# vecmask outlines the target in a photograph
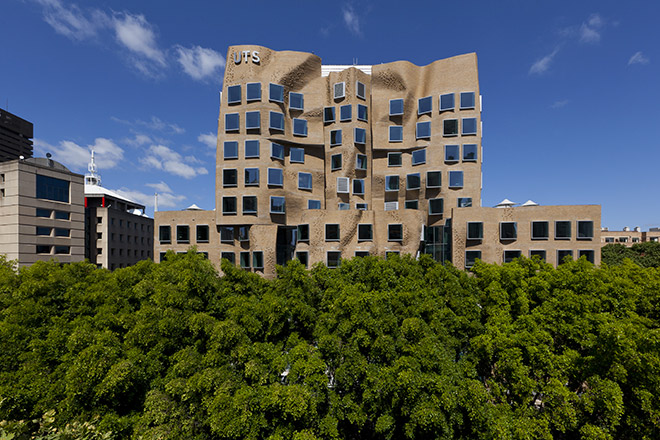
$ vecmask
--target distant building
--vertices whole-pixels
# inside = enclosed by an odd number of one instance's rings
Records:
[[[618,231],[614,230],[610,230],[607,228],[603,228],[601,232],[601,241],[602,245],[613,244],[621,244],[628,247],[638,243],[649,242],[656,242],[660,241],[660,228],[650,228],[649,231],[642,231],[640,227],[636,227],[632,229],[628,227],[624,227],[623,230]]]
[[[0,162],[15,160],[23,156],[23,158],[29,158],[33,156],[33,144],[31,139],[33,138],[33,124],[0,108]]]

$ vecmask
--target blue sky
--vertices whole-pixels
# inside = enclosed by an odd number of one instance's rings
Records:
[[[234,44],[259,44],[273,49],[315,52],[327,64],[374,64],[404,59],[419,65],[467,52],[477,52],[483,108],[484,181],[483,206],[492,206],[505,197],[521,203],[531,198],[541,204],[602,204],[603,225],[613,229],[625,226],[660,227],[659,181],[660,161],[660,31],[657,25],[660,3],[648,1],[521,1],[403,2],[376,1],[352,2],[253,1],[225,2],[189,0],[184,3],[159,0],[129,1],[1,0],[0,11],[0,106],[34,123],[36,154],[49,153],[76,172],[85,173],[90,148],[95,149],[103,184],[146,204],[152,215],[154,191],[159,193],[159,209],[181,209],[194,203],[205,209],[214,209],[215,142],[221,85],[227,47]]]

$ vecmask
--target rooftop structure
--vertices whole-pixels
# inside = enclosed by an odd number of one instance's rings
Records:
[[[33,154],[33,144],[31,139],[33,138],[33,124],[5,110],[0,109],[0,162],[8,161],[22,158],[30,158]]]

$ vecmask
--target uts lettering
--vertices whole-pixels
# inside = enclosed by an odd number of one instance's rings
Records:
[[[243,61],[247,64],[250,58],[255,65],[260,63],[259,51],[250,51],[246,50],[241,52],[234,52],[233,57],[235,64],[239,64]]]

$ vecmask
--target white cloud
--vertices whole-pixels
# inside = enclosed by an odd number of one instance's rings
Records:
[[[219,71],[225,67],[226,60],[221,54],[211,49],[195,46],[191,48],[187,48],[180,46],[176,46],[175,49],[177,53],[179,63],[185,72],[194,79],[201,80],[220,74]]]
[[[152,142],[152,140],[149,136],[142,134],[137,134],[132,138],[128,138],[123,140],[124,143],[135,146],[140,146],[145,145]]]
[[[64,6],[60,0],[34,0],[43,7],[43,15],[44,19],[56,32],[73,40],[80,41],[90,38],[95,37],[100,29],[107,26],[109,20],[106,14],[96,8],[86,15],[77,5],[72,5]]]
[[[343,16],[344,22],[346,26],[352,33],[356,35],[360,35],[361,33],[359,18],[357,14],[349,4],[343,8]]]
[[[115,190],[113,190],[122,196],[135,201],[146,206],[153,208],[155,199],[154,194],[146,194],[142,192],[123,187]],[[168,192],[158,192],[158,205],[159,209],[164,208],[174,208],[187,197],[183,195],[175,195],[170,191]]]
[[[151,119],[146,121],[140,120],[131,121],[112,116],[109,119],[122,124],[132,126],[142,126],[155,131],[159,131],[172,134],[181,134],[185,133],[185,129],[175,123],[166,122],[155,116],[151,116]],[[137,135],[135,141],[150,139],[145,135]],[[138,137],[140,136],[145,136],[142,138]]]
[[[123,149],[110,140],[105,138],[96,138],[93,144],[83,147],[71,141],[62,141],[57,145],[52,145],[39,139],[35,139],[34,144],[38,153],[44,155],[49,152],[53,155],[53,159],[64,164],[67,167],[79,170],[86,168],[90,160],[92,149],[95,153],[95,160],[100,170],[114,168],[123,158]]]
[[[149,76],[156,76],[161,73],[158,71],[167,65],[165,53],[159,48],[156,42],[156,36],[152,26],[142,14],[134,15],[127,13],[123,13],[115,16],[113,20],[113,24],[116,40],[124,47],[132,53],[132,60],[135,67],[143,73]]]
[[[569,102],[568,98],[563,100],[559,100],[554,102],[551,106],[551,108],[555,109],[565,107]]]
[[[149,183],[145,185],[152,188],[157,192],[162,193],[170,193],[174,192],[171,189],[165,182],[162,181],[158,183]]]
[[[201,175],[209,174],[205,167],[194,167],[185,163],[184,158],[177,152],[163,145],[153,145],[149,148],[147,156],[140,159],[141,163],[148,167],[160,170],[188,179]]]
[[[197,139],[200,143],[201,143],[212,149],[216,149],[217,145],[217,137],[214,133],[210,132],[205,134],[204,133],[199,135]]]
[[[549,69],[550,65],[555,57],[559,51],[559,48],[554,48],[553,52],[541,58],[532,64],[529,70],[529,74],[541,74],[545,72]]]
[[[643,54],[640,50],[630,57],[629,62],[628,60],[628,65],[639,64],[644,65],[649,63],[649,59],[645,56]]]

